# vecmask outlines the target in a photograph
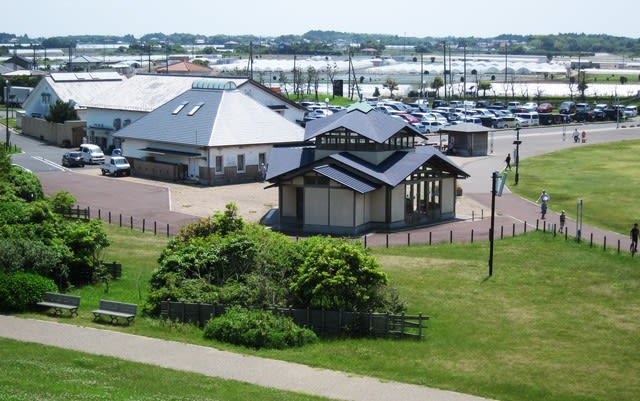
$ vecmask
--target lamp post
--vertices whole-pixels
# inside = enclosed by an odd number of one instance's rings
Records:
[[[522,142],[521,143],[519,135],[520,129],[520,127],[516,127],[516,140],[512,143],[517,146],[516,147],[515,158],[515,184],[513,185],[518,185],[519,179],[519,146]]]
[[[10,140],[9,119],[9,96],[10,92],[9,81],[5,79],[5,91],[4,98],[6,110],[6,139],[5,146],[8,150],[9,148]]]

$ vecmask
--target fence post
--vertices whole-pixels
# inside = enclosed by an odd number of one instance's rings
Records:
[[[607,245],[607,238],[605,234],[604,239],[603,250],[606,251]]]
[[[389,235],[387,232],[386,237],[386,248],[389,248]]]
[[[364,247],[366,250],[367,246],[367,237],[365,234],[364,239]]]
[[[119,214],[119,226],[122,227],[122,214]]]
[[[483,214],[484,210],[482,208],[481,211],[481,220],[485,219],[484,218]]]
[[[79,205],[77,205],[76,210],[76,218],[79,219],[80,211]]]
[[[404,337],[405,333],[405,315],[403,312],[401,316],[402,317],[401,324],[401,338]]]
[[[86,220],[90,220],[91,216],[90,207],[88,206],[86,210],[85,218]]]
[[[527,231],[527,223],[528,222],[524,221],[524,232],[526,235]]]
[[[166,234],[168,238],[170,235],[169,229],[169,225],[167,222],[166,229]]]
[[[407,232],[407,246],[410,246],[411,244],[411,232]]]
[[[516,226],[514,222],[512,225],[512,237],[515,237],[515,234]]]
[[[594,246],[593,245],[593,233],[591,233],[590,236],[590,247]]]
[[[429,235],[429,245],[432,245],[432,233],[430,230]]]
[[[422,313],[421,313],[417,316],[419,316],[419,327],[418,331],[419,337],[421,340],[423,336],[422,333],[423,326],[422,321],[423,323]]]
[[[474,239],[474,229],[471,229],[471,243],[473,243]]]
[[[504,227],[501,225],[500,239],[503,239],[504,237]]]
[[[540,220],[536,219],[536,231],[540,230],[539,229],[539,221]]]
[[[143,218],[142,225],[142,232],[145,233],[145,230],[146,220],[147,219]]]
[[[98,209],[98,219],[101,220],[101,209]]]
[[[133,230],[133,216],[130,216],[130,229]]]
[[[454,243],[453,242],[453,232],[454,231],[450,230],[450,236],[449,234],[450,240],[450,244]]]
[[[474,221],[475,215],[474,217],[474,212],[472,209],[472,222]]]
[[[157,235],[157,223],[158,222],[154,221],[154,235]]]
[[[108,221],[110,225],[112,220],[111,214],[111,211],[109,211],[108,214]]]
[[[621,246],[620,242],[620,239],[618,239],[617,244],[617,253],[620,254],[620,244]]]

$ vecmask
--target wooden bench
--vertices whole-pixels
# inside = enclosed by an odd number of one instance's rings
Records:
[[[115,301],[105,300],[100,300],[99,309],[93,310],[94,320],[97,320],[103,316],[109,317],[112,324],[117,323],[119,318],[126,319],[128,325],[134,320],[136,313],[137,305],[135,304],[124,303]]]
[[[61,315],[65,309],[70,312],[70,316],[77,315],[77,310],[80,304],[80,297],[78,296],[62,294],[58,293],[46,292],[44,295],[44,300],[37,303],[37,305],[53,309],[55,314]]]

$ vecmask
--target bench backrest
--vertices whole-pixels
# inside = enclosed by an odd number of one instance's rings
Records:
[[[104,300],[100,300],[100,305],[99,309],[109,311],[130,314],[135,315],[136,313],[137,305],[135,304],[124,303],[115,301]]]
[[[80,297],[78,296],[63,294],[58,293],[46,292],[44,295],[44,301],[72,306],[78,307],[80,304]]]

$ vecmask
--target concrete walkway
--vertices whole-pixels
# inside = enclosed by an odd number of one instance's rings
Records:
[[[369,401],[485,401],[489,399],[415,385],[392,382],[323,369],[314,368],[299,364],[221,351],[213,348],[145,337],[118,332],[47,321],[20,318],[0,315],[0,336],[20,341],[36,343],[93,354],[109,356],[131,361],[243,382],[295,392],[321,396],[338,400]]]

